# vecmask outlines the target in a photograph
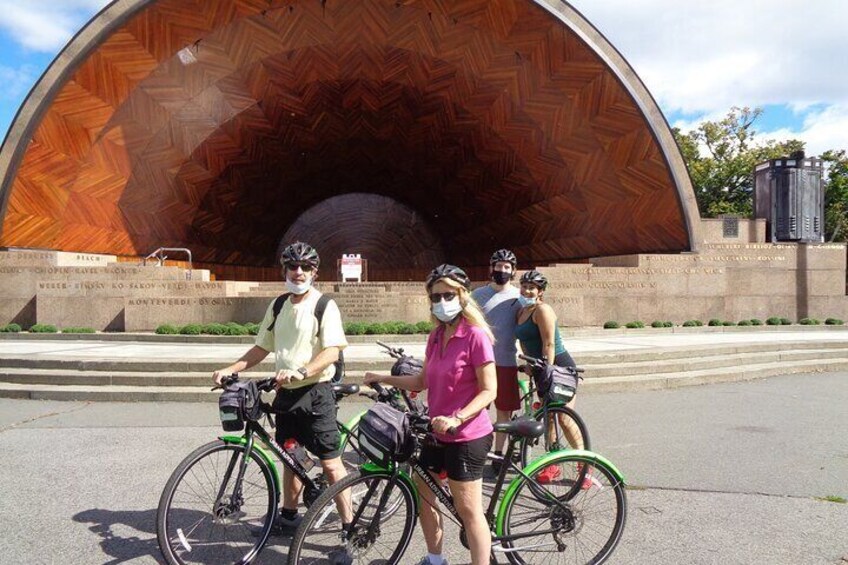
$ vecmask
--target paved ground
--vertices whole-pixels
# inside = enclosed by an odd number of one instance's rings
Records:
[[[848,373],[782,376],[759,381],[657,391],[582,394],[577,405],[590,427],[594,447],[616,463],[630,482],[628,524],[612,563],[678,563],[765,564],[838,563],[848,552],[848,504],[821,501],[824,496],[848,497]],[[4,456],[0,472],[0,554],[5,563],[156,563],[160,558],[155,539],[155,512],[160,492],[173,468],[193,448],[212,439],[219,432],[216,409],[208,404],[146,403],[140,404],[51,402],[0,400],[0,447]],[[279,541],[264,553],[262,563],[280,563],[286,547]],[[468,554],[453,542],[449,551],[452,564],[467,562]],[[416,559],[424,549],[419,534],[407,557]],[[349,402],[343,406],[343,416],[363,407]]]
[[[149,343],[114,341],[46,341],[0,340],[0,356],[28,354],[34,358],[43,357],[54,358],[58,356],[69,359],[94,359],[209,360],[219,360],[224,364],[229,364],[243,354],[250,346],[245,344],[179,343]],[[642,333],[569,337],[566,344],[579,363],[579,354],[583,352],[610,352],[728,344],[789,342],[806,341],[812,342],[843,341],[848,337],[848,328],[830,331],[764,331],[713,333],[666,333],[650,335],[651,329],[645,329]],[[353,343],[344,351],[347,360],[386,358],[382,348],[373,343]],[[424,350],[423,338],[416,336],[407,344],[393,342],[393,346],[402,346],[409,354],[421,356]]]

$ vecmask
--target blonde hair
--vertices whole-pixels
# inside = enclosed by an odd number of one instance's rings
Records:
[[[433,283],[442,282],[446,284],[457,291],[458,298],[463,306],[461,314],[466,321],[471,325],[481,328],[489,338],[494,345],[495,338],[488,323],[479,307],[471,296],[469,291],[461,284],[449,278],[441,278]],[[431,312],[430,318],[435,327],[444,323],[436,318]],[[429,291],[432,286],[427,289]]]

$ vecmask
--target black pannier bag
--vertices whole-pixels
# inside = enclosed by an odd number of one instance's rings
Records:
[[[254,379],[236,382],[228,385],[219,397],[219,413],[223,429],[228,432],[243,431],[245,421],[258,421],[262,416],[260,392]]]
[[[415,357],[404,355],[394,363],[391,369],[391,376],[412,376],[420,374],[423,368],[423,362]]]
[[[360,447],[372,462],[384,467],[388,466],[392,462],[404,462],[412,456],[413,442],[409,422],[408,415],[384,403],[376,403],[361,418],[358,428],[358,436]]]
[[[533,376],[540,399],[546,402],[560,402],[567,403],[574,397],[578,383],[578,378],[576,373],[570,367],[562,367],[554,365],[547,365],[542,369],[535,369]]]

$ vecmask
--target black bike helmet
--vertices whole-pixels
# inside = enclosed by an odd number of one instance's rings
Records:
[[[531,270],[526,272],[521,276],[520,281],[521,284],[529,283],[537,286],[541,290],[545,290],[548,284],[548,280],[544,275],[539,272],[535,270]]]
[[[490,265],[493,265],[498,262],[508,262],[512,265],[513,269],[517,266],[517,259],[514,253],[507,249],[500,249],[492,254],[490,261]]]
[[[285,266],[288,265],[307,264],[317,270],[320,263],[320,258],[316,250],[308,244],[301,242],[296,242],[287,246],[283,251],[280,258],[280,263]]]
[[[426,287],[429,289],[439,280],[444,278],[452,280],[460,284],[468,290],[470,290],[471,282],[466,273],[460,268],[456,266],[448,264],[442,264],[431,271],[426,280]]]

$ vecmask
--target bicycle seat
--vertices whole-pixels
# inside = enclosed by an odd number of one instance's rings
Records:
[[[355,384],[333,384],[332,388],[334,395],[338,398],[342,398],[353,394],[357,394],[360,389],[359,385]]]
[[[515,435],[526,438],[533,438],[540,437],[544,432],[545,427],[543,422],[530,418],[523,417],[507,422],[494,424],[494,431]]]

